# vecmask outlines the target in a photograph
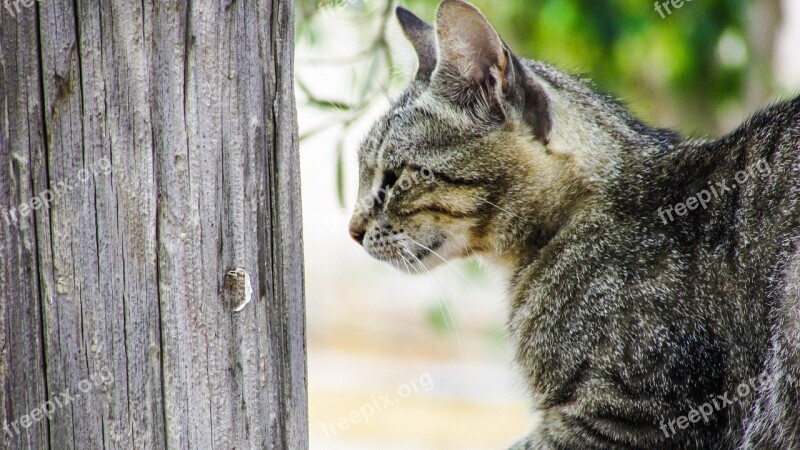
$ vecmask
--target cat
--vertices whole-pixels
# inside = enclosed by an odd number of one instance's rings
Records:
[[[509,337],[515,349],[515,360],[541,419],[531,434],[514,445],[514,449],[800,449],[800,145],[800,97],[767,108],[720,140],[695,140],[639,122],[612,98],[594,92],[588,83],[542,63],[517,58],[478,9],[462,0],[443,0],[436,11],[435,29],[401,6],[396,13],[403,32],[417,52],[419,63],[413,82],[373,126],[359,149],[359,199],[349,226],[350,235],[374,257],[400,269],[434,267],[449,259],[481,256],[508,269],[510,294]],[[425,172],[428,182],[408,182]]]

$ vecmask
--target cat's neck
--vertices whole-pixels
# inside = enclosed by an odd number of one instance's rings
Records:
[[[544,85],[550,97],[550,107],[553,124],[548,144],[548,150],[556,154],[570,155],[583,169],[584,173],[594,181],[607,181],[616,176],[630,154],[644,157],[670,151],[683,142],[684,138],[674,131],[646,125],[634,117],[617,99],[594,90],[589,81],[567,74],[540,62],[527,61],[526,66]]]
[[[572,167],[568,169],[581,179],[569,187],[569,194],[559,200],[557,208],[546,213],[549,220],[538,221],[535,228],[518,223],[516,236],[523,237],[504,258],[506,267],[524,265],[536,259],[561,235],[588,222],[608,220],[617,214],[620,208],[636,211],[641,221],[657,219],[657,205],[662,195],[661,188],[650,182],[655,179],[667,186],[671,183],[669,172],[659,178],[648,171],[665,172],[652,165],[658,161],[660,166],[693,163],[681,161],[681,154],[695,158],[697,145],[688,141],[674,131],[649,126],[638,120],[612,97],[595,92],[587,81],[564,73],[542,63],[526,61],[525,65],[544,86],[548,94],[553,125],[546,147],[549,153]],[[642,197],[648,197],[648,205],[637,204]],[[651,206],[654,214],[652,218],[648,212]],[[662,162],[666,158],[672,158],[672,162]],[[540,214],[542,209],[530,208]]]
[[[523,266],[536,259],[561,237],[575,228],[594,222],[603,222],[605,227],[628,226],[640,233],[684,232],[680,228],[702,229],[702,222],[712,220],[715,215],[729,215],[734,206],[729,199],[720,199],[703,214],[683,215],[684,206],[674,206],[685,202],[721,180],[733,179],[736,172],[745,168],[748,158],[741,146],[728,143],[733,135],[718,141],[689,141],[673,131],[649,126],[637,120],[613,98],[594,92],[586,82],[536,62],[526,62],[526,67],[542,80],[549,95],[553,124],[547,149],[581,179],[566,188],[562,198],[553,198],[554,209],[544,211],[541,204],[515,209],[532,211],[538,220],[512,217],[507,236],[514,236],[513,242],[501,242],[503,266]],[[686,209],[695,207],[693,199]]]

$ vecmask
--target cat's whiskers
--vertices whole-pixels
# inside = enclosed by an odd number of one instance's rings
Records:
[[[457,237],[459,237],[463,244],[465,249],[467,250],[467,254],[466,257],[468,258],[472,257],[476,255],[476,253],[470,242],[468,240],[466,236],[467,235],[460,235]]]
[[[441,260],[450,267],[457,273],[466,281],[474,287],[477,287],[457,266],[448,260],[432,249],[411,238],[407,236],[407,239],[411,242],[417,245],[430,252]]]
[[[463,356],[463,348],[458,328],[453,315],[446,301],[440,301],[439,306],[440,310],[445,317],[445,321],[449,320],[456,337],[456,339],[459,349],[459,353]],[[436,283],[445,295],[446,299],[449,297],[448,293],[441,282],[434,276],[426,265],[412,252],[404,245],[404,243],[398,240],[397,242],[402,249],[417,262]]]
[[[527,220],[499,206],[484,198],[476,196],[477,199],[489,204],[492,206],[517,218],[524,221],[528,221]]]
[[[401,250],[405,250],[405,248],[403,247],[401,238],[395,237],[393,241],[395,251],[396,251],[398,256],[402,259],[407,268],[407,272],[411,275],[409,267],[414,268],[415,272],[421,275],[418,269],[414,266],[413,262],[409,261],[403,254]]]
[[[403,242],[398,241],[398,243],[401,249],[405,251],[407,255],[414,259],[418,265],[422,267],[426,272],[426,273],[432,277],[433,277],[432,273],[430,271],[418,257],[405,246]]]
[[[410,277],[411,273],[410,270],[409,261],[405,258],[400,250],[396,249],[395,249],[397,254],[402,260],[404,264],[409,275]]]

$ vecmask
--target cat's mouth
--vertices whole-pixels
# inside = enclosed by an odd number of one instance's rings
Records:
[[[398,237],[394,244],[395,252],[391,257],[383,260],[390,263],[398,269],[412,273],[424,273],[436,266],[441,262],[447,261],[440,254],[446,241],[444,238],[436,238],[433,242],[424,244],[407,236],[405,237]]]
[[[435,255],[437,251],[441,249],[445,241],[441,238],[434,240],[434,242],[427,246],[415,241],[411,241],[415,250],[411,251],[412,255],[420,260],[423,260],[429,256]]]
[[[458,253],[458,249],[451,248],[451,240],[443,232],[427,233],[425,237],[419,236],[412,237],[406,231],[394,232],[390,229],[380,229],[372,232],[367,235],[362,244],[367,253],[372,257],[380,261],[388,263],[402,271],[410,273],[424,273],[443,263],[447,262],[448,257]]]

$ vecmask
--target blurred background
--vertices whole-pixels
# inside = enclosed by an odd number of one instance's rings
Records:
[[[478,261],[459,261],[430,273],[412,277],[369,258],[348,236],[347,225],[357,189],[356,149],[370,124],[406,86],[415,69],[416,57],[400,31],[392,13],[395,3],[382,0],[297,0],[296,88],[298,100],[306,262],[311,449],[503,449],[525,434],[537,420],[529,412],[525,390],[514,369],[503,329],[506,311],[504,277]],[[622,99],[637,116],[653,125],[671,127],[691,136],[717,136],[730,131],[760,107],[800,92],[800,3],[796,0],[685,0],[682,7],[659,13],[651,0],[474,0],[518,56],[547,61],[568,72],[586,74],[598,88]],[[399,2],[430,23],[438,0],[412,0]]]

